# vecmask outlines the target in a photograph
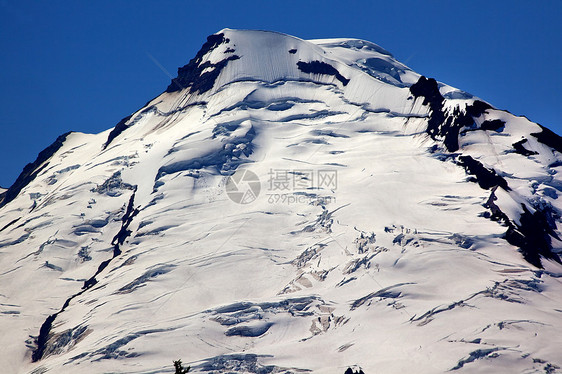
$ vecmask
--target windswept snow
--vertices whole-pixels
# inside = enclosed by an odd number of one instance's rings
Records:
[[[562,365],[560,222],[562,181],[558,177],[562,162],[558,138],[525,118],[513,116],[450,86],[424,79],[374,43],[353,39],[304,40],[274,32],[225,30],[209,38],[201,52],[183,68],[169,89],[111,129],[99,134],[69,133],[57,149],[28,170],[30,177],[0,211],[0,364],[8,373],[171,373],[173,360],[181,359],[198,373],[344,373],[349,366],[370,373],[504,372],[556,372]]]

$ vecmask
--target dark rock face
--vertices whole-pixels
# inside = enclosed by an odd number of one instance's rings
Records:
[[[119,135],[128,128],[127,124],[126,123],[130,120],[132,116],[130,115],[120,120],[114,128],[110,133],[106,142],[103,147],[103,149],[106,149],[111,142]]]
[[[468,106],[467,107],[467,113],[472,116],[474,117],[478,117],[485,113],[487,109],[493,109],[491,105],[488,104],[479,100],[475,100],[472,105]]]
[[[471,181],[478,183],[482,189],[491,190],[491,195],[484,206],[490,211],[486,216],[507,226],[507,230],[503,237],[507,242],[517,247],[526,261],[537,267],[542,268],[541,256],[562,263],[560,257],[553,251],[551,238],[557,238],[555,218],[560,215],[547,205],[529,207],[536,204],[522,205],[523,212],[519,218],[519,224],[511,219],[495,204],[497,188],[501,188],[507,192],[511,191],[506,180],[497,174],[495,170],[487,168],[478,161],[469,156],[453,154],[441,160],[446,161],[451,158],[458,158],[456,163],[465,169],[466,173],[472,176]],[[502,132],[506,122],[498,119],[484,121],[478,129],[474,121],[492,107],[487,103],[477,100],[466,106],[466,110],[462,113],[458,108],[448,113],[444,109],[445,98],[440,94],[437,82],[433,79],[422,76],[415,84],[410,87],[410,91],[415,98],[423,97],[423,105],[429,106],[430,114],[426,131],[431,138],[444,144],[449,152],[459,152],[459,136],[461,132],[482,130]],[[530,134],[540,142],[562,153],[562,138],[551,131],[541,126],[542,132]],[[523,147],[529,140],[523,139],[513,144],[515,152],[525,156],[530,156],[538,153]]]
[[[548,206],[537,207],[534,213],[531,213],[529,209],[526,205],[522,204],[523,213],[519,219],[520,223],[517,224],[509,219],[509,218],[495,203],[496,198],[494,189],[490,197],[485,205],[492,213],[491,219],[503,222],[509,228],[504,235],[505,240],[518,248],[526,261],[539,268],[543,268],[541,260],[541,256],[562,263],[560,257],[552,251],[551,237],[559,239],[555,231],[556,226],[554,218],[557,214]]]
[[[221,33],[208,36],[206,41],[194,58],[190,60],[188,64],[182,67],[178,68],[178,76],[172,80],[165,92],[174,92],[189,88],[189,93],[197,93],[201,94],[208,91],[213,87],[215,82],[223,68],[231,61],[241,58],[234,54],[235,49],[228,47],[224,53],[230,55],[224,59],[214,64],[208,62],[202,63],[203,57],[208,53],[223,44],[227,44],[231,41]],[[103,147],[103,150],[107,148],[113,140],[129,127],[127,124],[132,116],[127,116],[118,123],[110,133],[106,142]],[[149,107],[144,110],[150,110]]]
[[[446,116],[443,108],[444,98],[439,91],[438,85],[435,79],[422,76],[418,81],[410,87],[410,91],[415,98],[424,97],[423,105],[428,105],[430,108],[430,116],[426,131],[431,138],[435,140],[442,138],[445,145],[448,151],[453,152],[459,150],[458,140],[460,129],[459,124],[453,123],[453,118]]]
[[[330,75],[335,76],[345,87],[349,82],[350,80],[341,75],[337,69],[327,63],[315,60],[316,61],[306,62],[299,61],[297,64],[298,69],[305,73],[312,74],[317,74]]]
[[[537,152],[528,150],[523,145],[529,141],[527,139],[523,139],[511,145],[515,148],[515,152],[525,156],[529,156],[538,154]]]
[[[41,359],[45,351],[46,345],[52,325],[58,314],[57,312],[56,314],[50,315],[41,326],[39,335],[36,341],[37,349],[33,351],[32,356],[32,361],[35,362]]]
[[[91,278],[85,281],[82,290],[71,296],[67,299],[61,309],[57,312],[48,316],[42,325],[39,334],[35,340],[35,348],[32,352],[32,362],[36,362],[40,360],[53,349],[53,344],[58,345],[56,341],[51,344],[50,340],[52,337],[51,331],[54,323],[59,314],[63,313],[70,304],[73,299],[81,295],[97,283],[96,276],[108,266],[110,262],[122,253],[120,246],[131,233],[128,228],[134,217],[139,213],[138,209],[134,207],[134,200],[136,191],[136,187],[129,200],[126,211],[121,220],[123,225],[120,230],[113,239],[112,244],[114,247],[112,258],[101,263],[96,272]]]
[[[48,165],[48,161],[62,146],[70,132],[68,132],[60,136],[47,148],[40,152],[36,160],[32,163],[27,164],[12,186],[3,194],[4,196],[0,203],[0,207],[4,206],[17,197],[21,190],[34,180],[39,173]]]
[[[443,104],[444,99],[442,95],[440,94],[437,82],[434,78],[426,78],[425,76],[421,76],[418,81],[410,87],[410,91],[416,98],[420,97],[424,97],[423,105],[429,105],[432,110],[441,109]]]
[[[463,167],[464,167],[467,173],[474,176],[474,181],[478,183],[481,188],[485,189],[489,189],[493,187],[498,186],[502,188],[507,191],[511,191],[509,187],[506,180],[500,176],[498,176],[494,170],[485,168],[481,163],[475,160],[469,156],[460,156],[458,164]]]
[[[486,110],[493,108],[488,104],[478,100],[467,106],[464,112],[457,108],[453,109],[453,113],[446,113],[444,106],[445,99],[441,94],[437,83],[435,79],[422,76],[418,81],[410,87],[410,91],[415,98],[424,97],[423,105],[428,105],[430,108],[430,115],[426,131],[433,140],[442,140],[445,146],[449,152],[455,152],[459,150],[459,137],[461,129],[475,127],[475,123],[474,118],[480,117]],[[495,127],[499,123],[494,123]],[[488,128],[479,128],[485,130]]]
[[[136,190],[136,185],[135,189],[129,200],[126,211],[122,219],[122,226],[120,230],[114,237],[111,244],[114,246],[113,251],[113,257],[101,263],[98,268],[95,274],[89,279],[84,282],[83,290],[89,289],[97,283],[96,276],[100,274],[109,264],[110,262],[122,253],[120,247],[130,235],[132,232],[128,228],[133,219],[140,211],[134,207],[134,201]]]
[[[540,142],[552,148],[561,153],[562,153],[562,138],[558,135],[550,130],[540,125],[539,125],[542,130],[540,133],[531,133],[531,135],[535,137]]]
[[[18,217],[2,227],[0,230],[0,232],[4,231],[6,229],[17,222],[18,220],[19,222],[20,217]]]
[[[558,255],[552,252],[551,236],[559,239],[553,229],[548,222],[548,211],[538,209],[532,214],[527,207],[522,204],[524,212],[520,217],[520,225],[511,224],[505,235],[506,240],[511,244],[520,248],[522,254],[526,261],[542,269],[541,256],[562,263]]]
[[[220,73],[229,61],[238,60],[239,56],[231,54],[236,50],[229,48],[224,52],[232,55],[214,64],[209,62],[202,63],[203,57],[211,51],[223,44],[227,44],[231,41],[221,33],[208,36],[207,41],[193,59],[185,66],[178,68],[178,76],[172,80],[171,84],[167,87],[166,92],[174,92],[189,88],[189,93],[197,93],[201,94],[211,89]]]
[[[487,120],[482,123],[480,128],[483,130],[493,131],[500,132],[503,130],[505,123],[504,121],[497,119],[493,120]]]

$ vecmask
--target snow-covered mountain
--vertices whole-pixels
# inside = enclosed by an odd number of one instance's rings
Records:
[[[0,195],[0,364],[4,373],[173,373],[172,361],[180,358],[196,372],[223,373],[343,373],[349,368],[366,373],[554,373],[562,367],[562,267],[560,258],[562,138],[543,127],[499,109],[462,91],[417,74],[376,44],[356,39],[303,40],[274,32],[223,30],[209,37],[198,54],[178,74],[163,94],[101,134],[68,133],[61,136],[26,167],[14,185]]]

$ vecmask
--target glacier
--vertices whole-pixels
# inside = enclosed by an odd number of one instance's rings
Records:
[[[381,372],[553,373],[561,370],[562,325],[561,200],[562,137],[524,117],[517,117],[463,91],[414,72],[377,44],[357,39],[304,40],[277,32],[224,29],[209,37],[195,57],[183,67],[162,94],[100,134],[65,133],[28,165],[10,189],[0,191],[0,363],[5,373],[170,373],[177,358],[200,373],[341,373],[361,370],[366,374]]]

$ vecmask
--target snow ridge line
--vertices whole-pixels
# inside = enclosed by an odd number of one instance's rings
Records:
[[[134,200],[137,189],[136,185],[133,192],[129,200],[126,212],[122,218],[122,225],[120,230],[115,236],[112,241],[112,245],[114,246],[112,258],[101,263],[96,272],[91,278],[85,281],[81,291],[69,297],[65,302],[62,308],[57,312],[49,316],[41,326],[39,334],[34,340],[36,347],[32,352],[32,362],[36,362],[42,359],[48,343],[53,323],[59,315],[66,310],[72,300],[84,293],[98,282],[96,278],[109,264],[113,260],[122,253],[120,247],[131,233],[128,228],[134,217],[141,211],[137,208],[134,208]]]
[[[16,181],[4,192],[0,196],[0,208],[4,206],[16,198],[23,189],[37,177],[37,175],[47,167],[51,158],[63,145],[67,138],[72,132],[68,132],[61,135],[49,146],[39,153],[35,161],[26,165]]]
[[[415,98],[423,97],[423,105],[429,106],[430,112],[426,133],[435,141],[442,142],[451,157],[455,160],[455,164],[464,168],[466,173],[473,176],[470,181],[477,182],[482,189],[491,191],[490,198],[483,206],[491,211],[490,220],[502,222],[509,228],[502,237],[510,244],[517,247],[525,260],[538,268],[544,268],[540,256],[562,263],[560,256],[553,250],[551,237],[560,240],[551,223],[553,214],[552,209],[548,207],[533,206],[532,202],[528,201],[520,204],[523,211],[519,218],[520,224],[500,210],[494,202],[497,198],[495,192],[499,186],[508,193],[511,191],[507,181],[493,169],[486,168],[483,164],[467,155],[463,155],[459,143],[459,133],[464,128],[470,128],[474,121],[489,109],[494,109],[488,104],[478,100],[466,106],[466,112],[461,112],[458,107],[451,113],[447,113],[443,110],[446,99],[441,95],[436,79],[421,76],[418,81],[410,87],[410,91]],[[551,144],[543,143],[561,152],[562,148],[562,139],[557,136],[552,138]],[[543,128],[543,132],[531,134],[544,143],[550,130]],[[503,127],[506,122],[495,120],[494,128]],[[487,131],[489,127],[480,127],[479,130]],[[520,149],[519,154],[526,156]]]

